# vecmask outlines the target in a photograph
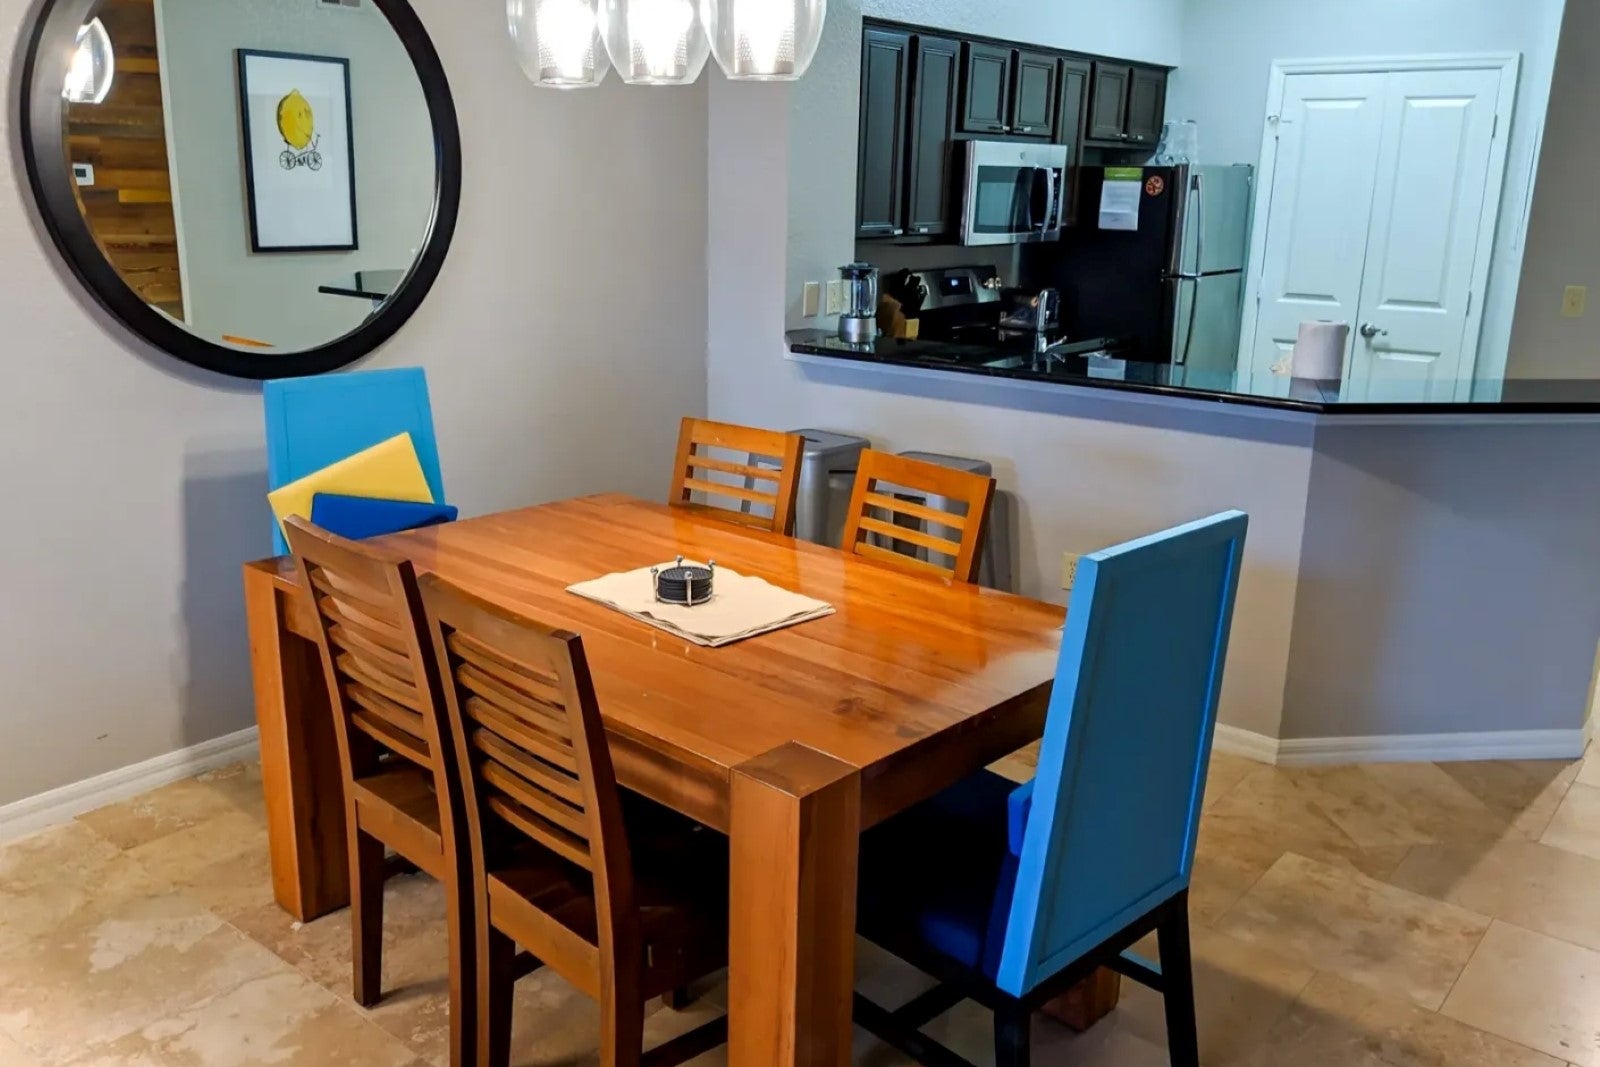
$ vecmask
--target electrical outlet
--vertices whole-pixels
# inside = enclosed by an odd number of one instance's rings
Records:
[[[803,292],[803,317],[809,318],[818,316],[820,309],[822,283],[813,281],[804,283]]]
[[[1578,318],[1584,316],[1586,308],[1587,286],[1567,286],[1564,292],[1562,307],[1562,316],[1569,318]]]
[[[830,316],[843,315],[845,308],[845,285],[843,280],[833,280],[826,283],[826,314]]]
[[[1063,555],[1061,578],[1061,586],[1063,590],[1071,591],[1075,584],[1080,556],[1072,553],[1067,553]]]

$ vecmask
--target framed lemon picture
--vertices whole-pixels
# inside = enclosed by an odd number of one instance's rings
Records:
[[[251,249],[255,253],[294,253],[355,250],[359,248],[349,60],[342,58],[242,49],[237,54],[245,185]]]

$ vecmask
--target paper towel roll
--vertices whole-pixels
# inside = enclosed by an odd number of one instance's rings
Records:
[[[1291,377],[1318,380],[1338,380],[1342,378],[1344,354],[1351,328],[1348,323],[1322,320],[1301,323],[1291,360]]]

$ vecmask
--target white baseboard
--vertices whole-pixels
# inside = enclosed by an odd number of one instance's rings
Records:
[[[68,785],[0,807],[0,842],[9,841],[68,821],[80,814],[127,799],[155,788],[220,767],[254,757],[258,750],[258,729],[247,729]]]
[[[1584,745],[1581,729],[1565,730],[1505,731],[1455,734],[1432,734],[1373,737],[1286,739],[1278,742],[1278,764],[1284,766],[1363,762],[1450,762],[1488,760],[1516,760],[1575,759],[1583,755]]]
[[[1583,729],[1518,731],[1384,736],[1276,739],[1240,728],[1218,724],[1214,747],[1222,752],[1280,766],[1304,766],[1351,763],[1408,762],[1450,762],[1488,760],[1514,760],[1575,759],[1582,755],[1586,742]]]
[[[1280,742],[1274,738],[1252,731],[1219,723],[1216,727],[1214,739],[1214,749],[1224,753],[1249,759],[1266,764],[1273,764],[1277,762]]]

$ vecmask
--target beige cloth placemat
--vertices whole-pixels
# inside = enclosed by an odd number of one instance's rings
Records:
[[[719,567],[715,571],[713,598],[707,603],[693,607],[656,602],[650,567],[628,572],[616,573],[568,587],[569,592],[598,602],[695,643],[710,647],[718,647],[836,613],[830,604],[788,591],[762,580]],[[663,562],[662,569],[675,564]]]

